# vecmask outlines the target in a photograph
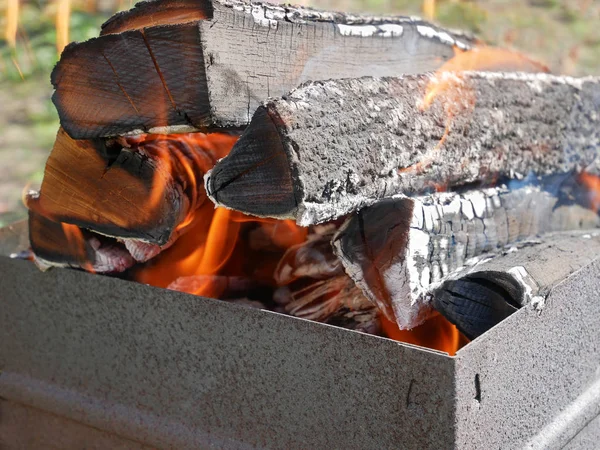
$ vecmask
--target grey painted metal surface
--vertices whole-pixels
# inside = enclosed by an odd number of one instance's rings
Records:
[[[46,414],[57,418],[56,437],[71,432],[84,434],[89,426],[89,439],[119,439],[159,448],[520,448],[559,448],[578,439],[574,436],[583,428],[586,442],[600,437],[600,430],[589,429],[599,411],[600,321],[600,260],[593,261],[553,289],[541,313],[528,306],[462,349],[456,357],[338,328],[97,275],[59,269],[41,273],[31,263],[0,257],[0,441],[8,448],[21,448],[13,430],[26,423],[42,423]],[[45,428],[39,442],[50,439],[52,431]]]

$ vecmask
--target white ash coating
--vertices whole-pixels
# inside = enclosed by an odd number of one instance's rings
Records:
[[[459,76],[453,73],[406,76],[399,78],[362,78],[309,83],[297,88],[284,98],[265,104],[272,115],[278,116],[284,147],[296,178],[298,209],[294,212],[298,224],[304,226],[330,220],[397,194],[417,194],[433,182],[447,182],[452,185],[467,183],[481,179],[482,171],[521,179],[531,170],[541,175],[596,165],[600,135],[600,81],[595,77],[578,78],[555,76],[546,74],[465,72]],[[428,83],[457,79],[452,98],[465,99],[470,96],[476,99],[474,106],[450,102],[455,113],[450,121],[450,133],[437,151],[448,122],[447,103],[436,101],[424,112],[421,107]],[[422,171],[415,165],[424,161],[428,163]]]
[[[396,321],[401,329],[411,329],[425,321],[433,311],[430,305],[430,293],[444,281],[498,253],[508,248],[522,244],[547,233],[563,231],[592,229],[600,227],[600,218],[594,211],[575,204],[557,205],[558,198],[538,187],[528,186],[513,190],[502,187],[471,191],[462,194],[449,192],[411,198],[399,197],[397,201],[412,204],[412,217],[407,231],[408,237],[406,248],[380,273],[390,297]],[[346,271],[361,288],[367,297],[376,304],[382,301],[365,279],[363,270],[354,255],[345,254],[343,250],[343,236],[351,221],[360,220],[354,214],[347,221],[333,241],[334,248]],[[538,292],[523,272],[521,280],[532,298]],[[382,228],[381,233],[388,232]]]

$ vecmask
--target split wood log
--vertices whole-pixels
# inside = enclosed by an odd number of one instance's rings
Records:
[[[600,233],[596,232],[591,233],[583,232],[555,233],[544,236],[542,241],[518,250],[488,258],[475,266],[464,270],[445,282],[432,293],[432,305],[470,339],[476,338],[525,305],[541,312],[545,304],[545,299],[552,288],[585,265],[597,258],[600,253]]]
[[[166,246],[179,225],[202,204],[206,197],[201,180],[205,172],[213,166],[217,159],[225,155],[235,140],[235,136],[221,135],[217,138],[199,133],[191,135],[149,135],[109,142],[102,140],[72,140],[62,128],[58,133],[54,147],[47,162],[40,193],[28,199],[28,207],[51,220],[75,225],[105,235],[125,240],[137,260],[144,260],[151,251],[156,251],[156,246]]]
[[[34,260],[37,265],[44,270],[51,267],[67,267],[84,269],[91,272],[104,273],[122,272],[132,266],[136,262],[123,245],[118,243],[112,239],[86,232],[76,226],[52,221],[33,211],[29,211],[29,237],[31,248],[34,254]]]
[[[419,195],[431,191],[434,186],[455,186],[473,182],[489,182],[503,176],[518,178],[532,171],[540,175],[585,168],[595,161],[598,165],[598,145],[600,141],[600,78],[579,79],[542,74],[466,72],[461,74],[447,73],[376,79],[367,78],[309,83],[293,91],[287,96],[268,102],[257,110],[251,122],[227,158],[221,160],[205,178],[208,194],[216,204],[259,216],[295,218],[298,224],[304,226],[333,219],[397,194]],[[435,92],[431,88],[442,87],[428,108],[423,107],[427,92]]]
[[[458,193],[442,193],[424,197],[387,199],[350,216],[333,240],[333,245],[347,272],[361,288],[367,297],[379,306],[389,319],[395,321],[401,329],[410,329],[423,322],[432,313],[429,292],[459,269],[473,264],[486,255],[496,253],[508,246],[513,246],[549,232],[595,228],[600,226],[600,218],[596,212],[576,204],[565,203],[560,197],[539,187],[527,186],[518,189],[494,188]]]
[[[260,102],[271,96],[282,96],[304,81],[370,75],[393,75],[434,70],[454,55],[454,47],[465,49],[471,47],[472,39],[437,27],[417,19],[402,17],[391,18],[347,15],[293,7],[225,0],[201,1],[169,0],[164,11],[158,2],[147,2],[108,21],[99,38],[67,46],[52,74],[55,91],[53,98],[64,129],[75,139],[90,138],[140,132],[178,132],[217,127],[238,127],[246,125]]]

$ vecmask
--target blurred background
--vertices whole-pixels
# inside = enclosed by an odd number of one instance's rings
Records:
[[[56,112],[50,100],[51,93],[50,72],[67,42],[85,40],[98,35],[102,23],[116,11],[130,8],[134,2],[130,0],[0,0],[0,227],[24,217],[26,213],[20,198],[26,186],[38,187],[41,181],[45,162],[59,125]],[[333,10],[421,16],[448,27],[471,31],[489,44],[517,49],[549,66],[553,72],[578,76],[600,74],[600,0],[325,0],[317,1],[303,0],[297,3]]]

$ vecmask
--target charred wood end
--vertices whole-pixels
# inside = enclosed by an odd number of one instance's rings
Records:
[[[126,31],[119,34],[109,34],[81,43],[74,43],[66,47],[51,75],[51,81],[55,89],[52,99],[57,109],[63,127],[72,138],[79,139],[113,136],[136,132],[148,132],[165,133],[166,127],[170,130],[191,131],[203,128],[209,118],[209,108],[204,59],[197,24],[179,24]]]
[[[433,293],[433,307],[470,339],[474,339],[487,331],[518,310],[522,305],[525,294],[523,287],[511,274],[503,272],[487,271],[468,275],[456,280],[449,280]]]
[[[294,191],[293,178],[288,155],[285,150],[273,118],[266,108],[260,107],[256,112],[248,128],[233,148],[229,156],[220,161],[205,177],[206,191],[215,204],[256,216],[265,216],[285,218],[292,218],[297,206]]]
[[[151,0],[137,3],[134,8],[127,11],[119,12],[106,21],[102,26],[101,35],[124,32],[123,31],[138,29],[147,27],[192,22],[205,19],[211,19],[213,14],[213,9],[212,2],[208,0]]]

